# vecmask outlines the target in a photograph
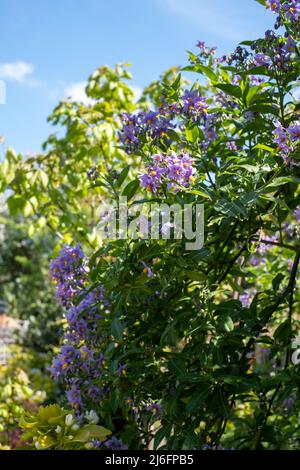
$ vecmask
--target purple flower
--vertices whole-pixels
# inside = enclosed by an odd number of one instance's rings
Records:
[[[282,49],[283,49],[284,52],[289,55],[295,52],[295,46],[296,46],[294,41],[293,40],[289,35],[287,39],[287,40]]]
[[[295,210],[293,214],[293,217],[297,220],[295,221],[300,222],[300,206],[298,206]]]
[[[285,152],[289,152],[290,151],[290,147],[287,143],[288,135],[286,131],[282,125],[278,120],[276,123],[275,121],[275,128],[273,131],[274,136],[275,134],[274,142],[278,144],[278,146],[281,150]]]
[[[226,147],[230,150],[234,152],[235,152],[239,149],[238,148],[235,141],[229,141],[226,143]]]
[[[57,378],[61,375],[66,375],[69,371],[74,366],[74,362],[81,356],[79,350],[75,348],[71,345],[63,345],[61,350],[57,357],[53,361],[51,366],[49,369],[53,376]]]
[[[123,124],[122,131],[118,134],[121,142],[124,146],[127,153],[131,153],[137,149],[139,144],[139,134],[140,132],[138,120],[138,116],[129,114],[130,113],[124,113],[122,118]]]
[[[265,79],[263,77],[259,77],[254,75],[250,75],[250,83],[252,86],[261,84],[265,82]]]
[[[83,283],[83,279],[85,275],[84,260],[84,254],[78,243],[74,248],[68,245],[63,246],[59,253],[58,257],[50,262],[50,275],[57,285],[57,297],[65,307],[79,290]]]
[[[102,442],[98,439],[94,439],[96,438],[92,439],[91,443],[94,448],[99,448],[102,444]]]
[[[65,315],[68,322],[69,328],[67,335],[67,339],[72,342],[78,343],[85,339],[89,339],[90,336],[97,327],[98,320],[103,318],[102,312],[107,312],[107,308],[109,307],[109,301],[105,295],[105,291],[103,286],[98,286],[98,287],[84,296],[80,303],[76,306],[71,306]],[[82,291],[80,295],[84,295],[84,291]]]
[[[161,228],[162,234],[164,234],[165,236],[169,235],[170,231],[170,229],[174,227],[174,224],[170,222],[167,222],[162,225],[162,230]]]
[[[251,301],[252,299],[250,294],[248,293],[243,293],[245,294],[241,294],[239,297],[240,302],[241,302],[243,307],[249,307],[251,303]]]
[[[150,267],[143,261],[142,262],[142,263],[144,267],[143,272],[148,275],[146,276],[150,278],[153,277],[153,273]]]
[[[194,160],[186,153],[176,154],[175,152],[171,152],[171,154],[155,154],[150,158],[154,161],[154,165],[149,165],[146,172],[141,177],[141,186],[155,193],[166,181],[171,189],[177,183],[183,186],[188,187],[192,179],[194,172],[193,164]]]
[[[207,59],[211,57],[211,55],[214,55],[216,51],[216,47],[206,47],[205,42],[203,41],[198,41],[196,45],[196,47],[200,49],[199,56],[205,59]]]
[[[287,129],[287,131],[289,134],[291,141],[299,141],[300,139],[300,124],[298,123],[297,123],[290,125]]]
[[[152,170],[153,169],[149,169],[148,172],[148,173],[143,174],[141,177],[141,183],[142,187],[146,188],[148,191],[155,192],[157,191],[157,182],[154,176],[154,175],[151,174]]]
[[[206,142],[203,142],[205,150],[206,149],[207,149],[210,143],[215,141],[218,137],[216,130],[215,123],[216,125],[216,116],[212,114],[211,114],[209,115],[208,115],[203,129],[203,133],[205,137],[207,140]]]
[[[261,53],[257,53],[253,58],[253,62],[255,66],[264,66],[268,67],[269,66],[271,61],[270,57],[265,54]]]
[[[162,413],[162,406],[160,404],[156,403],[152,403],[152,404],[146,406],[147,411],[149,411],[158,418],[161,417]]]
[[[184,94],[181,98],[183,105],[183,111],[186,116],[196,122],[201,118],[206,118],[208,111],[208,106],[206,100],[198,90],[194,90],[190,91],[189,90],[185,90]]]
[[[288,259],[287,263],[288,261],[288,271],[291,271],[293,266],[293,260],[292,259]]]
[[[203,41],[198,41],[196,45],[196,47],[198,47],[200,49],[205,49],[205,42]]]
[[[59,253],[59,256],[55,260],[51,260],[50,267],[50,274],[51,278],[60,283],[66,276],[76,273],[76,269],[80,264],[83,258],[84,258],[84,254],[80,247],[80,244],[77,244],[74,248],[68,245],[63,246]],[[81,273],[81,269],[79,269],[80,274]]]
[[[255,267],[264,262],[264,258],[255,256],[252,255],[249,260],[250,264]]]
[[[271,11],[276,12],[274,13],[279,13],[280,11],[280,0],[267,0],[267,7],[271,9]]]
[[[127,450],[128,448],[122,441],[114,436],[111,439],[107,440],[104,442],[104,446],[110,450]]]
[[[127,364],[126,366],[126,364],[124,365],[120,365],[117,370],[117,374],[121,377],[126,375]]]
[[[238,103],[229,99],[227,95],[222,91],[218,91],[220,92],[216,93],[215,98],[216,103],[220,104],[222,107],[227,108],[234,108],[232,109],[238,108]]]
[[[130,397],[129,396],[126,400],[127,403],[129,407],[130,407],[134,414],[134,415],[136,419],[139,415],[139,411],[138,408],[135,404],[133,399]]]
[[[158,112],[150,111],[149,112],[143,113],[140,114],[140,120],[142,124],[146,124],[150,127],[154,127],[156,125],[158,114]]]
[[[297,22],[299,18],[300,8],[299,1],[297,0],[291,0],[290,2],[286,3],[283,4],[282,7],[285,12],[287,19],[288,19],[292,21]]]
[[[123,126],[118,135],[121,142],[124,146],[126,152],[131,153],[137,150],[146,136],[150,136],[151,140],[167,136],[169,129],[173,127],[171,120],[175,112],[175,107],[171,105],[170,106],[163,102],[163,107],[156,111],[149,111],[147,112],[143,111],[135,115],[131,115],[127,113],[123,113]],[[171,114],[167,118],[166,114]]]
[[[157,188],[161,186],[163,181],[163,177],[166,173],[166,168],[163,167],[156,164],[154,166],[150,167],[148,167],[147,173],[143,174],[141,178],[141,185],[152,192],[156,192]]]
[[[250,111],[246,111],[244,114],[245,121],[248,122],[252,122],[255,118],[254,113]]]
[[[274,248],[274,245],[262,242],[258,244],[257,253],[260,255],[266,254],[265,253],[272,248]],[[278,240],[278,239],[276,235],[272,235],[272,236],[267,235],[262,238],[266,241],[275,242]]]
[[[74,408],[77,412],[78,411],[82,409],[82,401],[81,392],[79,386],[76,384],[72,384],[71,388],[66,392],[66,393],[69,403],[73,409]]]

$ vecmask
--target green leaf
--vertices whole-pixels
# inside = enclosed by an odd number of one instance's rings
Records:
[[[111,330],[112,334],[117,341],[118,339],[118,341],[122,339],[122,335],[124,330],[124,326],[122,322],[117,318],[114,318],[111,324]]]
[[[250,106],[249,106],[247,110],[256,113],[268,114],[272,114],[276,116],[278,116],[279,111],[278,108],[268,104],[254,104]]]
[[[22,416],[20,419],[19,424],[21,428],[28,429],[35,428],[37,426],[38,422],[36,419],[31,420],[29,417],[27,421],[25,418],[25,416]]]
[[[120,187],[122,185],[126,178],[128,174],[130,167],[129,165],[122,170],[117,179],[117,187]]]
[[[180,86],[181,78],[181,74],[179,73],[175,80],[171,85],[171,86],[173,89],[173,90],[177,91]]]
[[[211,391],[211,387],[209,383],[200,387],[199,386],[200,390],[197,390],[192,396],[186,407],[187,411],[187,412],[192,413],[198,409],[200,408],[207,399]]]
[[[46,172],[40,169],[38,172],[38,177],[41,182],[42,185],[44,189],[46,189],[48,184],[49,180],[48,176]]]
[[[284,278],[285,277],[284,274],[280,273],[278,273],[272,281],[272,284],[274,291],[277,291],[281,283],[281,282]]]
[[[197,448],[197,447],[199,444],[199,439],[195,433],[192,427],[185,433],[185,437],[184,441],[182,445],[182,450],[189,450]]]
[[[275,152],[274,151],[274,148],[268,146],[264,144],[258,144],[254,146],[253,149],[260,149],[265,150],[271,153]]]
[[[122,195],[127,197],[129,201],[133,196],[134,196],[137,191],[139,187],[140,183],[138,179],[132,180],[134,181],[129,182],[123,191]]]
[[[192,71],[192,72],[201,74],[206,75],[206,77],[210,79],[213,83],[217,81],[218,79],[217,75],[214,72],[210,67],[205,66],[201,64],[194,64],[196,65],[191,65],[183,68],[182,70],[185,71]]]
[[[230,215],[234,217],[241,216],[239,215],[247,216],[247,212],[245,207],[242,204],[240,200],[237,200],[232,202],[222,199],[215,204],[214,209],[218,212],[224,213],[222,214],[225,215]]]
[[[16,195],[11,195],[7,200],[7,204],[11,215],[16,216],[20,213],[19,212],[23,210],[25,203],[25,201],[23,197]]]
[[[220,388],[215,392],[215,401],[217,409],[222,417],[227,418],[229,418],[230,414],[230,407],[227,399],[224,393]]]
[[[295,177],[291,176],[286,176],[284,177],[280,177],[276,178],[270,183],[265,187],[268,188],[274,188],[282,185],[288,183],[292,183],[299,184],[300,182],[300,178]]]
[[[291,333],[291,324],[289,320],[286,320],[278,326],[278,327],[274,333],[274,338],[279,341],[284,341],[288,339],[290,337]]]
[[[199,189],[187,190],[189,189],[184,189],[186,193],[193,194],[201,196],[207,199],[211,199],[211,198],[208,194],[203,191]]]
[[[168,438],[172,430],[172,424],[170,424],[161,428],[155,433],[154,442],[154,449],[157,449],[159,445],[164,438]]]
[[[100,441],[104,441],[108,436],[112,434],[111,431],[101,426],[97,425],[90,424],[85,426],[79,430],[75,436],[74,435],[73,441],[80,442],[86,442],[92,439],[99,439]]]
[[[187,141],[194,143],[196,142],[199,136],[199,130],[197,126],[192,126],[194,127],[190,129],[186,129],[186,133],[185,131]]]
[[[231,317],[228,315],[221,318],[221,324],[223,328],[226,332],[229,332],[233,331],[234,327],[234,324]]]
[[[251,68],[250,68],[242,73],[249,75],[264,75],[269,76],[269,71],[267,67],[263,66],[259,66]]]
[[[250,46],[255,42],[252,40],[246,40],[241,42],[240,41],[240,45],[243,45]]]
[[[193,280],[194,281],[203,281],[208,277],[204,274],[206,273],[195,271],[185,271],[185,272],[189,279]]]
[[[227,84],[215,84],[214,86],[220,89],[229,95],[235,97],[239,99],[242,97],[242,91],[240,87],[235,85]]]
[[[207,375],[200,374],[200,373],[195,372],[193,373],[186,373],[178,375],[178,379],[180,382],[197,383],[206,383],[207,385],[208,380]]]

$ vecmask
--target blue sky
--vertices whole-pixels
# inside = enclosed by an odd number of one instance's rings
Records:
[[[2,54],[0,58],[0,79],[4,81],[6,88],[6,105],[0,105],[0,134],[5,136],[5,146],[11,146],[23,153],[39,151],[42,143],[53,129],[45,120],[59,100],[67,96],[81,97],[85,80],[95,68],[103,64],[113,65],[120,61],[132,62],[133,84],[139,89],[158,77],[161,72],[172,65],[184,65],[187,61],[186,50],[194,50],[197,39],[205,40],[209,46],[218,46],[218,54],[230,52],[239,41],[260,36],[272,25],[274,17],[254,0],[25,0],[1,0],[1,32]]]

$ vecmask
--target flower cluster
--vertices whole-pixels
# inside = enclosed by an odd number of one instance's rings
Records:
[[[206,46],[205,42],[199,40],[196,45],[196,46],[199,50],[198,56],[202,58],[207,59],[214,55],[216,52],[217,47],[210,47]]]
[[[277,74],[282,72],[291,71],[293,68],[293,63],[296,58],[296,46],[295,42],[287,31],[283,37],[278,35],[273,30],[267,30],[265,33],[265,38],[254,41],[251,45],[252,52],[250,52],[245,48],[239,46],[233,54],[229,54],[220,59],[220,62],[226,62],[230,65],[234,62],[237,68],[242,71],[249,71],[254,68],[263,66],[271,70],[275,70]]]
[[[77,343],[85,339],[92,343],[98,340],[96,333],[98,322],[103,317],[103,313],[108,313],[109,302],[105,295],[104,286],[100,286],[85,295],[78,305],[72,305],[66,313],[66,317],[68,324],[68,330],[65,337],[72,343]]]
[[[185,152],[178,154],[173,151],[169,154],[161,153],[152,155],[151,162],[147,168],[147,172],[142,175],[141,180],[142,186],[152,192],[157,192],[166,181],[168,189],[175,188],[178,184],[182,186],[188,187],[190,183],[193,179],[193,175],[195,171],[193,164],[194,160]]]
[[[297,23],[299,19],[300,11],[300,4],[299,0],[290,0],[286,2],[282,2],[281,0],[267,0],[267,8],[268,8],[273,12],[278,14],[279,16],[277,19],[277,24],[281,25],[281,16],[279,15],[284,15],[286,19],[292,22]]]
[[[294,164],[294,162],[290,159],[289,154],[293,150],[293,146],[300,141],[300,123],[296,122],[290,125],[285,129],[282,124],[278,121],[274,122],[274,127],[273,133],[275,137],[274,136],[274,141],[277,145],[278,151],[279,149],[281,154],[288,164]]]
[[[74,248],[65,244],[61,250],[60,249],[59,255],[56,259],[51,261],[50,268],[50,276],[56,284],[57,290],[57,297],[65,307],[82,287],[83,283],[83,278],[85,275],[85,270],[83,262],[84,255],[78,243]]]
[[[85,285],[88,278],[87,261],[79,245],[75,247],[65,246],[60,250],[58,258],[51,262],[51,276],[56,284],[58,296],[64,305],[68,307],[66,312],[67,328],[65,334],[65,343],[57,356],[53,360],[50,371],[56,379],[61,378],[65,383],[67,390],[66,394],[69,403],[76,412],[78,416],[82,416],[84,401],[98,402],[104,391],[99,384],[99,379],[102,375],[106,359],[98,348],[100,335],[98,331],[99,322],[109,311],[109,301],[105,294],[104,287],[100,285],[92,291],[86,291]]]
[[[207,150],[210,144],[215,141],[218,137],[217,131],[216,128],[217,114],[215,113],[207,116],[207,119],[206,119],[202,130],[205,138],[205,140],[201,142],[201,147],[205,150]]]
[[[147,136],[153,140],[154,139],[161,138],[167,136],[168,131],[172,126],[170,117],[167,117],[158,111],[151,111],[147,112],[141,112],[136,115],[132,115],[127,113],[123,113],[123,126],[121,132],[119,132],[119,138],[127,153],[132,153],[138,149],[142,140]]]
[[[218,91],[215,95],[215,101],[216,103],[221,105],[223,108],[230,109],[237,109],[239,106],[237,102],[231,99],[230,99],[228,95],[222,91]]]
[[[170,104],[162,97],[160,106],[157,110],[143,111],[134,115],[124,113],[122,121],[123,126],[118,135],[121,143],[123,144],[125,150],[128,154],[133,153],[138,150],[143,143],[150,139],[152,143],[160,139],[169,140],[169,132],[177,125],[172,121],[176,118],[177,122],[182,118],[187,119],[199,124],[201,119],[206,120],[208,113],[208,105],[205,98],[197,88],[193,90],[185,90],[183,94],[179,97],[178,101]]]
[[[205,98],[203,96],[198,90],[185,90],[184,94],[181,99],[183,106],[183,111],[184,115],[192,120],[192,121],[197,122],[202,118],[206,118],[208,111],[208,105]]]
[[[256,290],[254,289],[249,292],[246,292],[240,295],[239,298],[240,302],[241,302],[243,307],[246,308],[250,307],[252,301],[256,293]]]
[[[158,403],[152,403],[146,407],[147,411],[150,411],[153,415],[154,416],[158,419],[162,416],[162,412],[163,412],[162,406]]]
[[[287,32],[284,37],[278,36],[273,30],[267,30],[265,33],[265,40],[259,40],[252,44],[252,49],[256,52],[252,59],[252,66],[264,66],[268,68],[275,68],[277,72],[292,71],[292,64],[295,59],[296,45],[293,39],[292,39]]]
[[[114,436],[107,440],[103,442],[102,442],[98,439],[93,439],[92,442],[92,447],[97,448],[99,448],[105,450],[118,450],[118,451],[122,450],[126,450],[129,448],[122,441]]]
[[[61,375],[66,375],[70,369],[74,366],[74,361],[80,357],[80,352],[71,345],[63,345],[61,350],[57,357],[53,361],[50,370],[53,376],[57,378]]]

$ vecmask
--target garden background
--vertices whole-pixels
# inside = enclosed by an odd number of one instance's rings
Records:
[[[6,88],[6,102],[0,109],[2,117],[0,175],[1,206],[0,231],[0,328],[2,332],[0,426],[1,449],[128,449],[298,449],[300,417],[299,384],[299,312],[298,269],[300,257],[299,150],[300,133],[299,108],[299,0],[251,0],[220,2],[170,0],[128,3],[126,8],[116,0],[112,3],[88,1],[85,6],[68,2],[31,2],[6,2],[2,34],[10,38],[0,69],[0,76]],[[127,196],[132,221],[137,214],[149,228],[149,220],[140,211],[151,203],[204,205],[204,246],[196,250],[186,250],[186,237],[175,239],[172,222],[162,225],[159,240],[147,238],[141,224],[136,239],[104,238],[100,230],[109,215],[102,205],[116,203],[120,196]],[[134,61],[132,78],[128,58]]]

